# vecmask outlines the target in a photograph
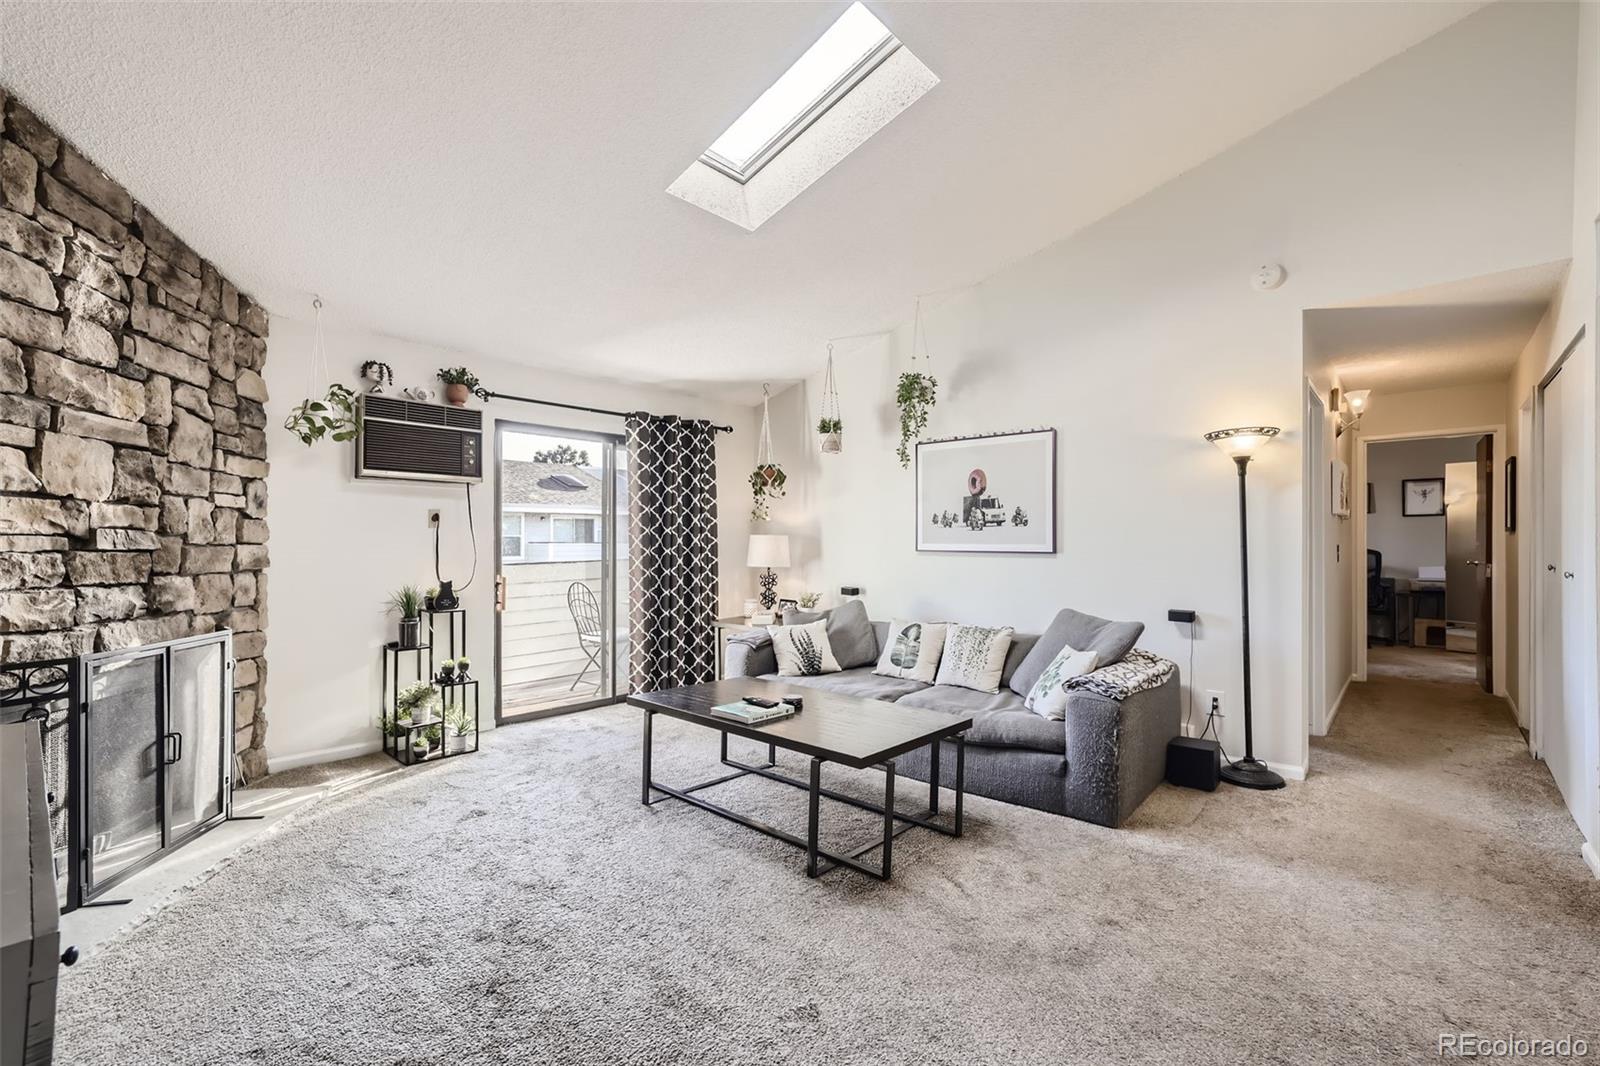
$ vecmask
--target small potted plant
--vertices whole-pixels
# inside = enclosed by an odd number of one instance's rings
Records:
[[[486,390],[482,389],[478,377],[465,367],[439,369],[437,376],[440,381],[445,384],[445,397],[448,403],[455,406],[463,406],[473,394],[486,399]]]
[[[464,682],[470,680],[468,671],[471,665],[470,659],[466,656],[461,656],[456,661],[456,668],[459,681]]]
[[[441,748],[443,732],[441,724],[435,724],[421,731],[428,751],[437,751]]]
[[[447,685],[454,683],[456,675],[457,667],[456,661],[452,659],[445,659],[440,666],[440,682]]]
[[[416,681],[399,692],[397,700],[397,715],[410,720],[411,724],[420,725],[432,720],[439,696],[430,681]]]
[[[415,585],[405,585],[391,594],[388,605],[390,610],[399,614],[398,647],[404,649],[414,649],[420,646],[420,614],[422,610],[422,594]]]
[[[778,463],[770,462],[758,464],[750,476],[750,483],[753,495],[752,521],[765,521],[769,516],[769,503],[771,499],[784,497],[787,476]]]
[[[435,609],[435,605],[439,590],[438,586],[431,586],[425,591],[423,605],[425,610],[432,611]]]
[[[463,704],[450,708],[444,719],[447,754],[462,754],[466,749],[468,735],[473,732],[475,723],[472,715]]]
[[[839,453],[842,449],[842,420],[836,417],[823,417],[818,422],[817,431],[821,439],[821,451],[828,454]]]
[[[414,733],[410,742],[410,748],[413,762],[420,762],[427,758],[429,751],[429,742],[421,731]]]
[[[814,609],[820,601],[821,594],[816,592],[807,592],[798,596],[798,605],[802,608],[808,610]]]
[[[325,438],[337,441],[349,441],[356,437],[360,422],[355,395],[348,387],[334,382],[328,388],[323,398],[308,397],[293,408],[283,426],[308,447]]]

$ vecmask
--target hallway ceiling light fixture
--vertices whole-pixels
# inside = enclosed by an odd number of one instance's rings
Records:
[[[1359,426],[1362,417],[1367,411],[1370,405],[1371,389],[1353,390],[1344,393],[1336,387],[1330,393],[1330,406],[1338,415],[1338,423],[1336,427],[1336,437],[1341,436],[1346,429]]]

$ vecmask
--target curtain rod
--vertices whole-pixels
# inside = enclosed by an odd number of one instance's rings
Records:
[[[645,412],[625,412],[580,405],[538,399],[489,391],[484,394],[490,398],[547,406],[622,418],[626,419],[634,414],[649,414]],[[711,424],[712,429],[726,433],[733,433],[732,426]]]

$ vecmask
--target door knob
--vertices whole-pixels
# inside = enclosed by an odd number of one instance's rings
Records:
[[[1475,559],[1471,560],[1467,560],[1467,565],[1476,566],[1480,565],[1480,561]]]
[[[1576,575],[1571,571],[1565,571],[1563,576],[1567,579],[1571,579]]]
[[[1557,568],[1552,564],[1547,564],[1547,571],[1554,572]]]

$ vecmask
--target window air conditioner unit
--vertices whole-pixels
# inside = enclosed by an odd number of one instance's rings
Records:
[[[356,443],[356,477],[449,482],[478,482],[482,480],[483,431],[481,411],[365,393],[359,397],[360,428]]]

